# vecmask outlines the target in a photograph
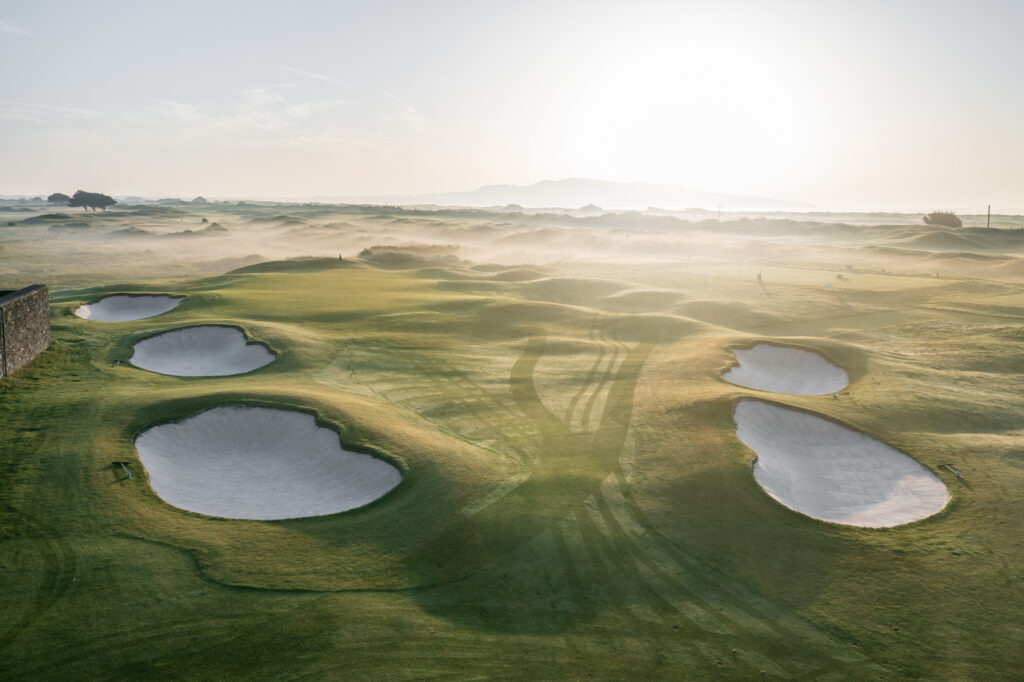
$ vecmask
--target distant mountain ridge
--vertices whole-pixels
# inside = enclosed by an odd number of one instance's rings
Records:
[[[611,209],[643,209],[654,207],[671,209],[694,208],[759,208],[763,209],[812,208],[811,204],[760,197],[716,193],[680,185],[618,182],[581,178],[542,181],[529,185],[486,185],[470,191],[415,195],[393,195],[342,197],[344,201],[356,203],[425,204],[460,206],[500,206],[514,204],[530,208],[560,207],[576,208],[590,204]]]

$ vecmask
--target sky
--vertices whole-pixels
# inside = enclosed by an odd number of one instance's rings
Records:
[[[151,2],[0,0],[0,194],[36,194],[83,189],[117,195],[247,198],[297,198],[460,191],[488,184],[525,184],[568,177],[678,184],[713,191],[806,202],[822,208],[919,211],[940,208],[1024,212],[1024,2],[872,0],[644,1],[339,1]]]

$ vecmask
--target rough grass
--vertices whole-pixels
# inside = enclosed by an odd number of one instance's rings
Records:
[[[52,348],[0,387],[0,679],[143,678],[223,678],[780,679],[1013,679],[1024,665],[1024,553],[1020,532],[1024,502],[1019,378],[1022,336],[1021,287],[1011,284],[870,274],[826,290],[833,271],[767,268],[761,285],[743,266],[566,266],[541,278],[510,275],[500,288],[451,287],[460,271],[385,270],[326,261],[267,265],[206,280],[119,285],[126,291],[177,291],[190,297],[166,316],[100,325],[65,314],[98,290],[55,292]],[[773,338],[820,350],[851,373],[850,396],[774,396],[780,401],[826,414],[900,448],[937,473],[953,493],[949,507],[934,518],[899,528],[869,531],[817,522],[774,503],[750,476],[751,453],[735,438],[730,410],[737,397],[761,394],[723,382],[718,374],[734,360],[728,347]],[[142,427],[231,401],[307,409],[338,430],[346,444],[390,458],[406,476],[395,493],[361,510],[322,518],[272,522],[215,520],[168,506],[150,491],[131,441]],[[130,354],[129,340],[179,326],[234,323],[279,352],[278,361],[242,377],[186,379],[111,365]],[[135,478],[126,482],[111,462],[127,460]],[[947,461],[964,473],[963,483],[937,465]],[[646,304],[631,310],[623,296],[639,297]]]

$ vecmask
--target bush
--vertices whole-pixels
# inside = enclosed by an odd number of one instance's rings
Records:
[[[925,224],[932,225],[937,225],[957,228],[962,227],[962,223],[958,216],[954,213],[949,211],[934,211],[922,217]]]

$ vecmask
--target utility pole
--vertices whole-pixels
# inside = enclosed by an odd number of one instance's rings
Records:
[[[988,205],[987,219],[986,226],[988,228],[990,227],[991,213],[991,205]]]

